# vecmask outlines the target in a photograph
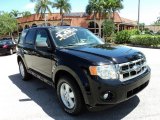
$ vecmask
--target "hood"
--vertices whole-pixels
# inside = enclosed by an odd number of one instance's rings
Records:
[[[107,44],[104,44],[100,45],[93,45],[95,46],[89,45],[75,47],[65,48],[65,52],[66,51],[71,54],[73,54],[77,56],[82,56],[80,57],[86,58],[91,60],[95,60],[96,57],[109,60],[109,61],[113,61],[112,62],[117,64],[122,63],[128,62],[139,59],[139,58],[143,57],[143,54],[138,51],[128,47],[122,46],[118,46]]]

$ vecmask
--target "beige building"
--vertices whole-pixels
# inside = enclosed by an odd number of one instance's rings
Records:
[[[145,28],[149,28],[147,29],[154,31],[152,32],[156,32],[160,31],[160,26],[154,25],[148,25],[146,26],[145,27]]]

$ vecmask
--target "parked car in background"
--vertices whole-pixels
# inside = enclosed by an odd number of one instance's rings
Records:
[[[15,44],[12,40],[12,38],[2,38],[4,39],[0,39],[0,54],[10,54],[11,55],[16,52],[16,42]]]

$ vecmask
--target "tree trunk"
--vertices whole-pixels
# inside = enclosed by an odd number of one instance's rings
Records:
[[[111,11],[109,9],[108,14],[108,19],[111,20]]]
[[[45,17],[44,15],[45,19],[44,17],[45,25],[46,26],[47,26],[46,19],[46,14],[45,12]]]
[[[113,10],[113,21],[114,23],[115,15],[115,10]]]
[[[61,26],[63,26],[63,13],[62,9],[60,9],[61,19]]]
[[[93,15],[94,19],[94,33],[96,33],[96,13],[94,11],[94,17]]]
[[[13,37],[12,32],[9,32],[9,36],[13,39]]]
[[[61,26],[63,26],[63,14],[62,12],[61,19]]]
[[[99,36],[102,37],[102,26],[103,25],[99,26]],[[100,11],[99,14],[99,20],[101,24],[101,20],[103,20],[101,18],[102,16]]]

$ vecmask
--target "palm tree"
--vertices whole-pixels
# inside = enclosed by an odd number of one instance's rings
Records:
[[[11,16],[15,18],[17,18],[20,14],[21,13],[17,10],[12,10],[10,13]]]
[[[140,23],[140,0],[138,0],[138,22],[137,20],[138,29],[139,31]]]
[[[21,13],[22,15],[22,17],[27,17],[31,15],[31,12],[27,11]]]
[[[51,13],[51,11],[49,7],[52,3],[50,0],[31,0],[31,2],[36,2],[35,7],[34,9],[36,13],[41,15],[42,19],[43,17],[45,21],[45,26],[46,24],[46,12],[49,11],[47,12]]]
[[[111,18],[112,12],[113,14],[113,22],[114,20],[114,16],[115,12],[120,10],[124,8],[123,7],[122,1],[124,0],[104,0],[103,6],[104,5],[105,12],[106,12],[110,15],[108,16],[110,20]]]
[[[103,6],[102,5],[104,4],[101,4],[102,0],[89,0],[89,2],[87,6],[86,7],[86,13],[90,15],[91,15],[93,14],[94,26],[95,29],[96,27],[96,17],[98,13],[99,17],[101,17],[101,14],[103,10]],[[96,32],[96,28],[95,30],[94,32]]]
[[[158,18],[157,16],[157,21],[160,22],[160,15]]]
[[[3,15],[4,13],[4,11],[0,11],[0,15]]]
[[[12,10],[9,14],[12,18],[16,18],[19,17],[20,13],[18,10]],[[17,31],[17,35],[19,35],[18,24],[18,22],[16,22]]]
[[[112,7],[113,17],[113,22],[114,20],[115,12],[120,10],[124,8],[123,7],[122,1],[124,0],[115,0],[115,1]]]
[[[63,25],[63,21],[64,13],[70,13],[71,9],[71,4],[70,6],[69,0],[55,0],[55,2],[54,2],[52,7],[54,8],[55,6],[55,8],[60,10],[61,20],[61,25]]]
[[[5,35],[5,34],[9,33],[9,34],[12,38],[12,33],[15,31],[17,31],[17,22],[16,18],[12,17],[9,13],[5,12],[3,12],[0,16],[0,27],[1,25],[0,29],[0,33],[1,35]]]

